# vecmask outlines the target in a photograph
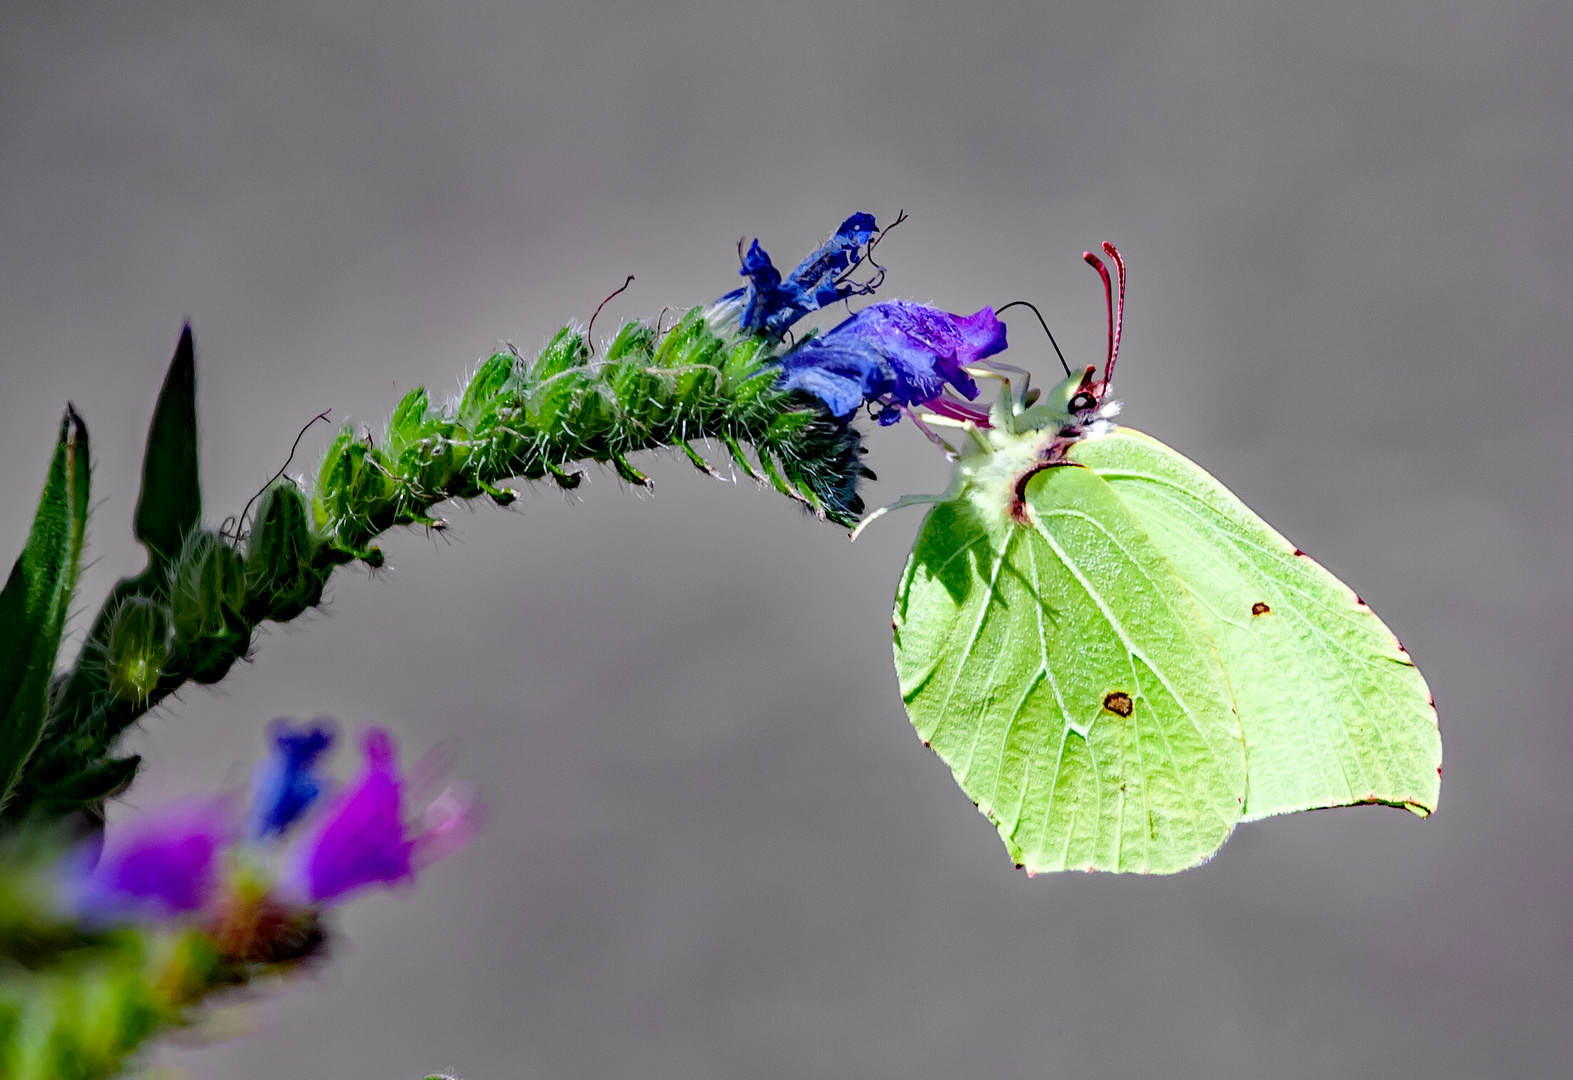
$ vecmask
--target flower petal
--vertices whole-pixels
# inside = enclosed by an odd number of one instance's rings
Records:
[[[320,796],[328,781],[313,770],[318,760],[332,745],[335,737],[330,722],[322,718],[308,726],[297,726],[286,718],[274,720],[270,733],[274,744],[272,753],[252,771],[252,798],[248,834],[255,839],[265,839],[285,833]]]
[[[405,795],[408,785],[398,766],[393,741],[385,730],[373,728],[362,739],[367,763],[359,781],[335,800],[294,855],[285,876],[286,890],[312,902],[331,901],[371,884],[395,884],[414,879],[416,869],[429,864],[466,845],[477,834],[483,814],[472,794],[450,786],[422,814],[419,831],[412,834],[405,821]]]
[[[371,883],[394,883],[412,878],[411,843],[406,837],[401,812],[401,781],[392,738],[381,728],[373,728],[362,739],[367,764],[359,781],[331,804],[322,820],[299,852],[290,876],[297,890],[313,901],[327,901]]]
[[[724,295],[721,301],[742,299],[741,330],[750,333],[762,332],[779,339],[791,325],[810,312],[846,298],[871,292],[873,286],[838,280],[839,276],[865,258],[869,242],[879,231],[873,215],[858,212],[846,219],[830,238],[807,257],[784,280],[763,248],[754,240],[743,258],[740,274],[750,279],[749,286]]]
[[[848,418],[862,401],[878,401],[887,407],[880,414],[881,424],[894,423],[894,405],[916,406],[938,399],[948,384],[969,399],[976,398],[979,388],[963,368],[1006,348],[1005,329],[989,307],[965,317],[907,301],[890,301],[867,307],[826,333],[809,339],[781,358],[782,385],[816,395],[837,418]],[[851,400],[850,386],[857,380],[863,400]]]
[[[185,799],[145,812],[112,830],[99,851],[96,844],[85,845],[69,854],[59,866],[62,903],[82,916],[104,920],[139,917],[166,918],[204,908],[217,884],[219,856],[236,835],[229,799],[207,797]]]
[[[451,785],[435,798],[422,815],[421,832],[414,840],[414,858],[417,864],[424,867],[461,849],[477,836],[485,814],[472,790]]]

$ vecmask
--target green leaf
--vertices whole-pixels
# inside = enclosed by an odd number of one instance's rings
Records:
[[[43,730],[55,662],[77,580],[89,502],[90,458],[87,429],[68,405],[42,496],[25,546],[0,593],[0,805],[7,801]]]
[[[120,579],[110,591],[93,622],[72,673],[52,701],[50,727],[25,785],[52,784],[99,761],[121,731],[167,691],[158,686],[142,701],[116,700],[111,689],[108,669],[104,663],[114,619],[131,598],[163,598],[168,591],[168,576],[180,552],[184,538],[199,527],[201,506],[197,459],[194,356],[190,325],[184,326],[151,419],[143,464],[142,485],[134,520],[134,535],[149,551],[149,566],[140,574]]]
[[[1224,842],[1239,817],[1246,784],[1244,748],[1226,682],[1185,589],[1110,485],[1083,468],[1045,468],[1031,477],[1015,513],[1006,512],[1016,490],[1007,474],[974,499],[960,498],[940,504],[925,520],[898,593],[894,623],[896,664],[904,699],[916,730],[952,769],[960,785],[997,827],[1013,859],[1031,872],[1068,868],[1171,873],[1204,861]]]
[[[134,534],[148,549],[152,565],[163,571],[178,555],[186,536],[200,525],[201,501],[199,477],[193,340],[189,324],[184,327],[158,399],[149,429],[143,466],[142,486],[134,521]]]
[[[134,535],[149,551],[149,567],[141,574],[120,579],[110,591],[95,619],[69,681],[56,704],[55,713],[72,728],[107,695],[108,681],[102,665],[82,659],[99,660],[107,646],[112,618],[131,597],[159,596],[167,592],[169,572],[180,553],[185,537],[200,527],[200,493],[197,464],[193,345],[189,323],[183,331],[159,396],[150,425],[144,458],[142,486],[134,521]]]
[[[140,764],[140,756],[134,755],[124,758],[110,758],[88,766],[83,770],[56,783],[38,788],[32,795],[32,809],[51,815],[68,812],[82,806],[97,803],[118,793],[132,782]]]
[[[1068,455],[1106,480],[1138,519],[1190,591],[1231,684],[1246,744],[1249,782],[1243,820],[1314,808],[1372,802],[1399,805],[1427,815],[1438,805],[1442,748],[1434,706],[1426,683],[1394,635],[1354,592],[1270,527],[1208,473],[1162,443],[1136,431],[1123,429],[1076,444]]]

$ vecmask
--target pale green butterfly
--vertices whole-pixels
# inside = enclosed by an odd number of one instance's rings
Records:
[[[1419,671],[1389,629],[1354,592],[1275,531],[1207,472],[1154,438],[1112,423],[1119,405],[1108,397],[1123,316],[1126,271],[1116,249],[1104,244],[1120,278],[1118,312],[1103,261],[1084,253],[1104,279],[1109,311],[1109,349],[1101,380],[1091,366],[1043,395],[1005,383],[987,424],[934,414],[921,419],[964,429],[951,486],[942,496],[908,497],[894,506],[936,501],[923,524],[899,587],[894,612],[895,658],[903,698],[915,729],[952,769],[959,784],[996,826],[1013,860],[1030,872],[1070,869],[1170,873],[1205,862],[1240,822],[1306,809],[1363,803],[1397,805],[1428,816],[1439,799],[1441,746],[1433,700]]]

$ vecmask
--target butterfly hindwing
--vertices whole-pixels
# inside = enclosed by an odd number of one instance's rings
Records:
[[[1434,706],[1424,680],[1391,631],[1347,586],[1298,550],[1199,466],[1147,435],[1125,428],[1075,444],[1068,455],[1109,483],[1187,587],[1229,679],[1245,740],[1249,775],[1244,820],[1314,808],[1368,802],[1402,805],[1425,815],[1436,807],[1440,783],[1441,746]]]
[[[1014,509],[962,497],[935,507],[923,525],[899,589],[895,612],[895,659],[908,712],[919,734],[952,769],[961,787],[995,823],[1012,857],[1030,871],[1066,869],[1172,872],[1200,863],[1219,848],[1239,818],[1246,784],[1244,751],[1226,680],[1188,593],[1114,489],[1087,468],[1058,467],[1041,470],[1024,485],[1024,500]]]

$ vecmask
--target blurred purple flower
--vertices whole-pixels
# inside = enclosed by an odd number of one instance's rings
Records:
[[[780,358],[782,388],[802,390],[819,398],[838,419],[847,419],[864,401],[882,406],[879,416],[882,425],[896,422],[901,406],[925,405],[948,415],[957,413],[986,424],[986,414],[941,397],[948,384],[970,400],[977,397],[978,387],[963,369],[1006,349],[1006,330],[989,307],[965,317],[907,301],[888,301],[865,308],[826,333],[810,338]]]
[[[403,780],[397,764],[395,746],[386,731],[374,727],[362,739],[367,766],[359,782],[336,798],[297,851],[285,878],[292,889],[314,903],[332,900],[359,888],[376,883],[394,884],[412,879],[417,865],[424,865],[459,849],[474,836],[480,815],[475,804],[450,789],[431,804],[421,822],[421,832],[409,835],[403,817]]]
[[[199,910],[207,904],[217,884],[220,854],[236,836],[230,801],[219,797],[187,798],[149,811],[111,830],[106,842],[84,844],[63,859],[59,869],[62,901],[69,909],[86,918],[108,921],[137,917],[166,918]]]
[[[248,836],[257,841],[281,835],[318,799],[328,782],[313,770],[318,760],[332,745],[335,736],[330,723],[325,717],[307,726],[297,726],[289,719],[279,718],[269,727],[273,745],[272,753],[253,770],[251,781],[251,803]]]
[[[858,212],[845,220],[831,238],[803,260],[784,281],[756,238],[743,258],[740,274],[750,279],[749,285],[726,294],[717,303],[741,300],[740,327],[747,333],[762,332],[778,340],[792,324],[805,315],[848,297],[871,293],[879,282],[856,283],[843,280],[843,274],[867,258],[871,240],[880,232],[873,215]]]

